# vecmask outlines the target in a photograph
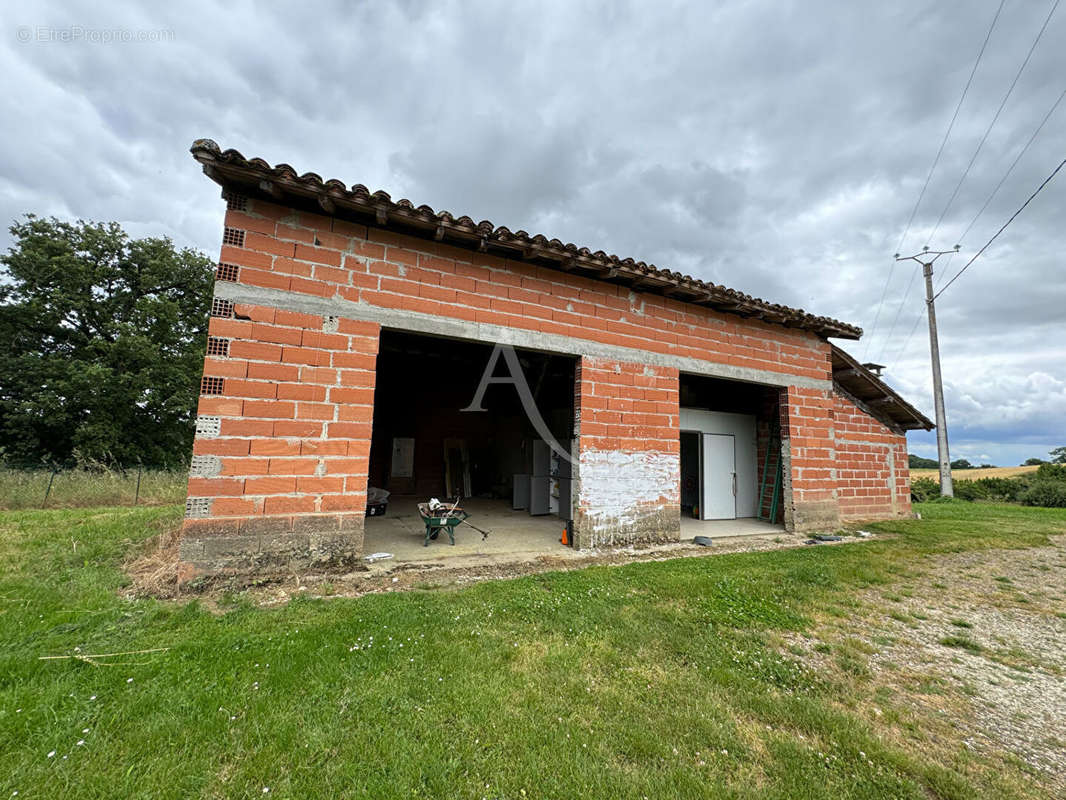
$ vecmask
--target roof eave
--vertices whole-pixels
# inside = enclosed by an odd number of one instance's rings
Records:
[[[823,338],[859,339],[862,329],[830,318],[812,315],[802,310],[773,304],[739,292],[646,264],[537,235],[495,227],[488,220],[477,223],[467,217],[458,217],[423,206],[416,207],[406,200],[394,202],[386,192],[372,192],[358,184],[349,189],[339,180],[324,181],[315,173],[300,174],[284,163],[273,167],[260,159],[245,159],[237,150],[222,151],[214,141],[201,139],[193,143],[190,151],[208,177],[225,188],[277,203],[293,205],[327,215],[518,260],[529,261],[553,268],[628,286],[637,291],[658,294],[725,313],[814,332]]]
[[[839,347],[832,345],[832,360],[843,364],[842,368],[833,370],[833,380],[846,391],[868,407],[872,414],[885,422],[889,422],[903,430],[933,430],[935,424],[904,399],[876,375]],[[857,391],[857,385],[869,390],[869,392]],[[872,392],[873,396],[861,396]]]

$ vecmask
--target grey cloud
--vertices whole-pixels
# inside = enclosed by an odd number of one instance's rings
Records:
[[[71,2],[0,11],[0,68],[8,78],[0,109],[7,124],[6,159],[0,160],[0,214],[8,221],[27,211],[119,221],[137,235],[168,234],[179,243],[217,253],[222,212],[217,187],[202,177],[185,151],[192,139],[206,135],[241,151],[449,210],[648,261],[871,329],[889,269],[888,298],[868,341],[843,345],[860,357],[886,356],[890,379],[928,411],[928,376],[920,282],[914,282],[890,341],[887,336],[911,273],[890,261],[996,5],[996,0],[868,4],[763,1],[743,4],[548,3],[544,4],[442,3],[180,6]],[[1064,175],[939,302],[952,431],[961,447],[1013,456],[1013,439],[1064,438],[1058,384],[1040,384],[1035,374],[1066,382],[1062,204]],[[904,247],[908,254],[922,247],[1050,5],[1008,2]],[[1066,12],[1055,17],[932,244],[951,247],[1063,87]],[[983,243],[1057,163],[1066,120],[1064,103],[964,242],[955,269]],[[17,25],[173,29],[173,40],[156,44],[18,43]]]

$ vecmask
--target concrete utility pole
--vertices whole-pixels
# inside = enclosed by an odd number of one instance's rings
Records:
[[[941,495],[947,497],[954,497],[949,453],[937,329],[932,278],[933,272],[933,264],[939,256],[957,253],[961,247],[957,244],[954,249],[949,251],[931,251],[925,246],[922,253],[903,258],[897,253],[895,257],[896,261],[913,260],[922,265],[925,282],[933,382]]]

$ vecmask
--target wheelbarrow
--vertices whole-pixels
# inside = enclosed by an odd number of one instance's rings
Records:
[[[488,532],[476,527],[467,521],[469,515],[457,502],[453,504],[440,504],[431,509],[429,502],[417,503],[417,508],[425,526],[424,546],[428,547],[430,540],[435,540],[443,530],[447,532],[451,545],[455,545],[454,530],[459,524],[465,523],[482,534],[483,540],[488,537]]]
[[[425,525],[425,531],[424,546],[428,546],[431,539],[436,540],[442,531],[446,531],[449,537],[451,546],[455,544],[454,535],[454,528],[469,516],[461,507],[445,505],[431,510],[428,503],[418,503],[418,510]]]

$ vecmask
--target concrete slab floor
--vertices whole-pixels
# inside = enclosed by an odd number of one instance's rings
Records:
[[[565,559],[583,559],[590,554],[562,545],[560,541],[564,522],[554,515],[531,516],[525,511],[512,511],[509,501],[471,498],[463,503],[472,524],[490,533],[486,539],[472,527],[461,523],[455,530],[456,545],[450,545],[447,535],[443,533],[427,547],[423,546],[424,526],[415,506],[423,498],[395,495],[390,497],[386,515],[366,518],[364,548],[365,555],[380,552],[391,553],[393,557],[373,566],[388,569],[391,565],[416,562],[447,562],[454,565],[495,564],[529,561],[544,556]],[[690,548],[693,537],[699,535],[711,537],[714,541],[783,535],[783,527],[755,519],[702,521],[681,517],[681,542],[655,546],[656,550],[665,552]]]
[[[425,527],[415,505],[426,499],[413,496],[391,496],[384,516],[365,518],[364,553],[387,552],[393,554],[392,562],[430,561],[460,557],[494,557],[524,554],[564,554],[574,551],[560,542],[565,521],[554,515],[532,516],[526,511],[513,511],[508,500],[468,499],[462,505],[469,515],[469,522],[490,533],[487,538],[466,523],[455,528],[455,546],[451,545],[446,532],[442,532],[436,540],[431,540],[428,547],[423,546]]]
[[[785,533],[784,526],[770,523],[756,518],[749,518],[714,520],[700,520],[688,518],[683,514],[681,518],[681,541],[690,541],[696,536],[706,536],[713,539],[728,538],[743,536],[753,536],[780,535]]]

